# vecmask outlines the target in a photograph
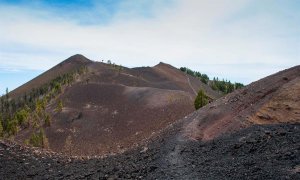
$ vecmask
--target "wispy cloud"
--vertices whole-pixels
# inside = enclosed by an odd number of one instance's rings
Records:
[[[118,1],[114,4],[96,3],[99,1],[91,1],[80,9],[80,4],[66,5],[62,7],[46,4],[3,4],[0,8],[0,67],[8,67],[12,69],[36,69],[45,70],[71,55],[80,53],[95,60],[110,59],[121,65],[132,66],[154,65],[160,61],[164,61],[178,67],[185,66],[207,73],[211,76],[217,75],[248,83],[264,76],[268,73],[273,73],[283,68],[299,64],[300,60],[299,54],[300,50],[299,13],[291,2],[257,1],[244,0],[240,1],[225,0],[221,1],[213,0],[201,1],[197,0],[139,1],[131,1]]]

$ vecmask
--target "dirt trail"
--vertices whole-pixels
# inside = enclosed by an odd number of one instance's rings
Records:
[[[193,87],[187,74],[186,75],[189,87],[193,90],[194,94],[197,95],[197,93]],[[195,99],[189,94],[191,100],[193,101]]]
[[[190,87],[193,91],[196,96],[197,94],[197,93],[195,89],[193,87],[190,81],[190,79],[188,75],[186,75],[188,80],[188,83]]]
[[[4,179],[98,179],[191,179],[300,179],[299,167],[300,159],[300,124],[288,125],[258,125],[227,136],[206,142],[187,140],[182,138],[180,131],[182,124],[178,125],[145,146],[117,155],[101,159],[97,158],[85,159],[84,160],[65,157],[65,158],[57,154],[40,154],[38,150],[32,150],[16,145],[10,145],[0,141],[0,177]]]
[[[193,113],[188,116],[187,116],[178,124],[171,130],[175,133],[171,135],[165,140],[167,142],[160,148],[164,149],[168,149],[167,154],[166,154],[163,162],[163,166],[162,166],[165,172],[170,172],[166,174],[166,178],[167,177],[171,179],[193,179],[196,177],[192,175],[191,176],[193,169],[194,165],[190,164],[189,159],[185,158],[182,156],[185,152],[190,142],[197,142],[197,140],[196,139],[192,139],[188,136],[186,136],[185,130],[187,125],[191,125],[190,124],[195,117],[196,113]],[[162,153],[164,153],[163,150]],[[172,171],[169,170],[171,169]]]
[[[171,151],[165,156],[167,157],[165,160],[167,167],[164,171],[170,173],[166,174],[166,178],[175,179],[195,179],[195,176],[192,175],[193,168],[195,168],[195,165],[191,164],[190,160],[184,157],[183,154],[185,153],[188,146],[191,141],[191,140],[186,137],[181,133],[179,133],[172,139],[174,140],[171,139],[172,144],[168,144],[163,148],[172,148],[168,151]]]

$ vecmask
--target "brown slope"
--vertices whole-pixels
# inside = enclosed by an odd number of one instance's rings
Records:
[[[52,177],[77,179],[75,178],[116,179],[202,179],[274,179],[278,178],[299,179],[299,124],[273,124],[282,122],[286,117],[281,118],[282,113],[277,114],[272,111],[289,111],[288,119],[293,119],[287,122],[299,122],[299,81],[300,67],[299,66],[278,73],[258,81],[207,106],[202,109],[191,114],[173,124],[151,142],[144,147],[142,146],[126,153],[101,159],[94,158],[84,161],[73,160],[68,157],[64,162],[59,155],[49,153],[38,155],[39,151],[29,149],[14,145],[10,145],[0,142],[0,146],[2,167],[0,174],[5,178],[12,179],[28,177],[33,178]],[[187,137],[200,138],[207,137],[212,138],[227,132],[238,130],[233,123],[238,123],[238,128],[250,126],[256,123],[269,123],[273,125],[256,125],[238,132],[206,142],[192,141],[181,135],[196,135]],[[257,111],[270,107],[272,113],[266,112],[272,119],[265,116],[257,116]],[[219,130],[224,127],[225,131],[219,133],[209,134],[209,126]],[[263,119],[253,123],[253,118]],[[195,131],[190,131],[193,126]],[[18,168],[22,170],[16,172]]]
[[[213,90],[208,86],[200,81],[196,78],[184,73],[183,73],[178,69],[168,64],[162,63],[160,63],[153,68],[160,73],[164,74],[168,79],[172,79],[175,80],[176,84],[181,88],[188,92],[189,92],[195,96],[196,96],[199,90],[202,89],[206,92],[205,93],[213,99],[216,99],[222,96],[218,93],[219,92]]]
[[[256,124],[264,124],[291,123],[300,122],[300,65],[292,68],[285,70],[252,83],[244,88],[236,91],[214,102],[199,110],[189,122],[185,126],[184,131],[185,135],[193,139],[198,139],[209,140],[228,132],[232,132]]]
[[[45,127],[45,131],[49,142],[50,149],[57,152],[65,152],[74,155],[96,155],[122,151],[146,140],[157,133],[168,125],[194,111],[193,101],[195,96],[194,92],[204,86],[209,94],[215,99],[220,95],[213,92],[210,88],[198,80],[188,76],[182,72],[171,66],[162,63],[154,67],[128,69],[124,67],[120,70],[117,66],[96,62],[83,62],[87,67],[88,73],[78,77],[72,85],[64,88],[62,93],[47,106],[47,112],[51,115],[52,123],[51,127]],[[33,130],[29,128],[20,132],[16,138],[17,141],[22,142],[29,137]],[[81,65],[81,59],[62,62],[62,67],[71,64]],[[62,99],[64,106],[63,111],[59,113],[56,112],[57,102]],[[52,73],[46,72],[43,77],[49,74],[53,74],[59,66],[51,69]]]
[[[77,55],[72,56],[57,65],[40,75],[30,81],[10,92],[10,95],[12,98],[16,98],[29,92],[34,88],[36,88],[40,87],[44,84],[59,76],[73,71],[80,67],[88,64],[92,62],[92,61],[81,55],[77,54]]]
[[[153,67],[140,67],[131,69],[125,68],[120,72],[114,68],[109,65],[101,63],[96,62],[91,64],[90,64],[89,68],[91,73],[90,80],[91,81],[99,83],[99,82],[110,83],[121,84],[129,86],[142,87],[152,87],[162,89],[178,90],[188,92],[190,93],[192,100],[201,87],[212,99],[216,99],[222,96],[219,93],[213,90],[208,86],[200,81],[198,79],[184,73],[172,66],[164,63],[161,63]]]
[[[54,113],[55,105],[49,107],[49,111],[53,113],[54,122],[52,127],[46,130],[50,144],[50,148],[55,151],[64,151],[67,137],[70,136],[72,140],[72,154],[81,155],[94,155],[112,152],[116,152],[128,148],[141,141],[147,138],[172,122],[192,111],[192,105],[187,96],[184,92],[166,90],[144,87],[132,87],[108,84],[93,84],[79,84],[69,89],[60,97],[65,104],[63,112],[59,113]],[[78,114],[82,114],[80,118]]]

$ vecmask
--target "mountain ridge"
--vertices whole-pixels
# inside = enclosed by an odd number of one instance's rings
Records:
[[[15,140],[20,143],[27,142],[33,142],[32,138],[42,133],[46,143],[40,144],[56,152],[60,152],[75,155],[95,155],[121,152],[145,141],[173,122],[192,112],[194,109],[193,101],[196,96],[196,92],[202,89],[214,100],[221,96],[199,80],[184,73],[172,66],[164,63],[160,63],[154,67],[128,68],[111,63],[105,63],[93,61],[81,55],[77,54],[72,56],[20,87],[13,91],[9,94],[12,98],[19,97],[31,100],[34,95],[33,103],[30,107],[36,108],[28,118],[28,125],[24,126],[15,136]],[[33,92],[27,93],[31,88],[35,88]]]
[[[231,179],[253,178],[258,179],[299,179],[300,146],[300,93],[300,65],[269,76],[216,100],[200,109],[182,117],[158,127],[155,131],[151,130],[144,141],[140,141],[130,148],[123,148],[122,144],[116,144],[118,151],[109,148],[110,153],[103,153],[97,152],[96,156],[75,153],[69,152],[60,153],[22,146],[13,142],[0,141],[0,177],[15,179],[27,177],[32,178],[43,178],[41,177],[76,179],[80,178],[109,179],[218,179],[226,178]],[[62,109],[62,113],[56,114],[58,122],[70,125],[75,124],[82,120],[88,122],[86,111],[79,117],[79,112],[73,112],[70,104],[77,109],[100,110],[95,101],[103,101],[101,110],[111,112],[115,118],[123,112],[119,111],[108,110],[102,107],[116,106],[113,104],[106,105],[105,97],[112,100],[117,99],[119,103],[124,105],[133,102],[137,106],[132,107],[134,112],[144,106],[143,112],[138,119],[144,119],[151,114],[153,115],[162,114],[169,110],[170,115],[175,115],[171,108],[183,110],[182,100],[189,102],[189,96],[193,95],[191,89],[186,81],[188,92],[177,82],[167,84],[169,78],[157,76],[150,68],[142,68],[129,74],[129,69],[119,72],[112,65],[96,64],[88,68],[97,75],[104,79],[98,79],[92,76],[85,76],[72,87],[64,89],[65,93],[58,96],[67,104]],[[119,137],[114,134],[110,135],[116,138],[122,137],[122,142],[127,138],[126,133],[120,131],[116,128],[107,130],[104,134],[109,134],[109,130],[123,133]],[[182,93],[183,99],[173,99],[162,94],[170,92],[177,94]],[[157,119],[153,116],[140,124],[146,124]],[[152,114],[149,105],[154,106],[160,106]],[[121,124],[121,129],[139,128]],[[155,87],[144,87],[146,82],[152,82]],[[61,133],[53,137],[64,141]],[[55,102],[47,107],[50,111],[54,109]],[[171,102],[175,102],[169,106],[159,104]],[[98,125],[94,122],[88,124],[94,128]],[[181,74],[179,80],[186,78],[185,74]],[[133,87],[128,85],[134,85],[139,78],[140,82]],[[65,128],[75,132],[79,129]],[[124,112],[132,112],[131,110],[124,108]],[[163,84],[153,82],[159,79]],[[151,124],[154,125],[162,122],[161,120]],[[117,124],[124,121],[113,121]],[[86,147],[86,145],[79,142],[81,146]],[[88,83],[85,78],[91,78]],[[108,66],[109,70],[103,71]],[[142,131],[148,131],[142,127]],[[68,103],[67,99],[73,100]],[[73,136],[79,138],[83,136]],[[182,107],[178,107],[179,103]]]

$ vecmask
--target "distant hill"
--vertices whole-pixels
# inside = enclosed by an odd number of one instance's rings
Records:
[[[128,68],[109,63],[94,62],[81,55],[74,55],[32,80],[9,93],[10,105],[7,115],[15,109],[19,109],[15,115],[6,117],[7,121],[3,123],[9,134],[14,135],[17,142],[31,144],[35,146],[42,146],[57,152],[62,152],[74,155],[96,155],[123,151],[145,141],[175,121],[194,111],[193,102],[198,91],[202,88],[211,99],[218,99],[221,95],[196,78],[186,74],[168,64],[161,63],[153,67]]]
[[[232,84],[230,80],[219,80],[219,78],[217,77],[212,78],[214,79],[210,79],[206,74],[198,72],[199,71],[194,71],[190,69],[185,67],[181,67],[180,70],[190,75],[199,79],[204,83],[208,85],[214,90],[216,90],[220,92],[220,93],[227,94],[232,92],[237,89],[244,87],[244,84],[237,82],[233,83]]]

